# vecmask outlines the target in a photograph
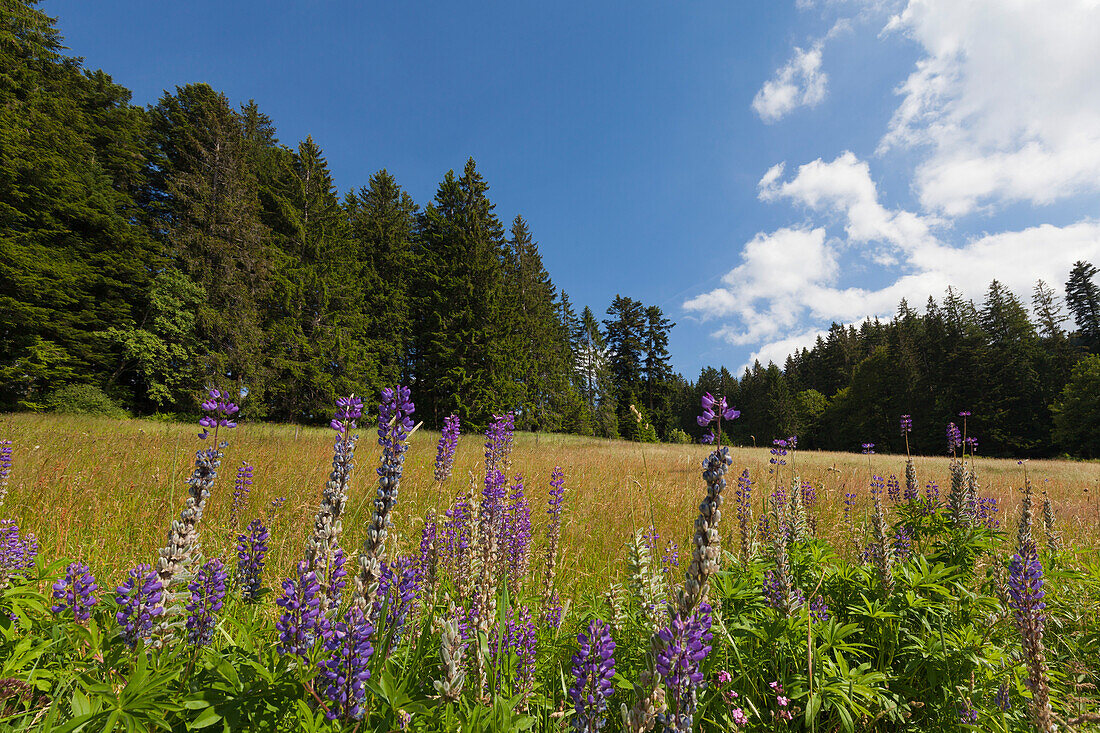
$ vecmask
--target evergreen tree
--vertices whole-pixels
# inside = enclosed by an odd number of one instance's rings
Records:
[[[485,427],[494,412],[515,408],[517,392],[507,334],[502,316],[504,231],[487,196],[488,187],[471,157],[460,178],[450,170],[441,183],[435,197],[420,217],[418,242],[417,289],[414,377],[420,397],[417,413],[437,426],[447,414],[456,413],[473,431]]]
[[[105,336],[111,328],[129,328],[141,321],[146,310],[152,274],[159,268],[159,250],[138,219],[133,192],[143,181],[147,131],[145,112],[130,105],[130,93],[101,72],[84,73],[79,59],[65,57],[55,22],[28,0],[7,0],[0,15],[0,196],[0,370],[0,407],[41,407],[46,393],[73,380],[105,386],[128,401],[139,386],[119,343]]]
[[[191,84],[165,94],[150,111],[155,149],[151,164],[147,204],[153,225],[175,264],[206,293],[206,301],[198,310],[196,328],[206,353],[202,361],[202,375],[213,384],[234,380],[248,384],[253,396],[253,415],[262,404],[271,376],[264,364],[265,338],[260,304],[268,297],[272,266],[268,232],[261,222],[258,185],[239,116],[230,106],[226,97],[204,84]]]
[[[659,306],[648,306],[645,310],[645,321],[643,338],[645,391],[646,406],[650,419],[663,438],[672,426],[670,422],[672,417],[669,411],[673,374],[668,346],[669,332],[676,324],[665,317]]]
[[[1066,285],[1066,303],[1075,320],[1080,338],[1089,349],[1095,352],[1100,351],[1100,287],[1095,280],[1098,270],[1096,266],[1084,261],[1079,261],[1074,264]]]
[[[1065,336],[1062,324],[1069,319],[1064,312],[1059,298],[1055,293],[1043,280],[1039,279],[1034,287],[1032,302],[1039,329],[1039,334],[1045,338],[1056,339]]]

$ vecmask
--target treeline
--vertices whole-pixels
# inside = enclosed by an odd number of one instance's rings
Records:
[[[0,409],[67,409],[75,402],[117,405],[139,414],[192,412],[203,386],[246,387],[249,418],[324,423],[339,394],[371,394],[395,382],[415,384],[419,414],[433,426],[454,411],[470,429],[483,425],[494,412],[516,411],[518,428],[618,436],[618,398],[658,400],[656,382],[668,379],[667,321],[659,309],[618,297],[605,331],[620,353],[607,364],[604,327],[588,307],[579,314],[545,269],[537,243],[522,216],[505,227],[488,195],[489,187],[473,161],[445,175],[431,201],[420,207],[387,170],[377,171],[362,188],[339,196],[321,148],[311,137],[292,148],[279,143],[274,123],[252,101],[235,109],[224,95],[202,83],[179,87],[148,108],[132,105],[128,90],[64,54],[54,20],[36,10],[34,0],[6,1],[0,23],[0,264]]]
[[[994,280],[980,306],[949,288],[941,303],[930,298],[921,314],[902,301],[891,321],[866,320],[858,328],[836,324],[812,346],[790,355],[783,366],[754,364],[738,380],[724,368],[705,368],[695,382],[679,384],[680,427],[698,437],[702,431],[694,423],[699,397],[705,392],[725,392],[743,415],[728,427],[728,439],[744,445],[769,445],[774,437],[798,435],[800,448],[857,451],[863,442],[874,442],[878,451],[904,452],[905,444],[898,425],[901,414],[911,414],[914,428],[908,443],[915,453],[934,454],[946,451],[945,426],[969,410],[968,431],[979,440],[979,453],[1003,456],[1047,456],[1060,453],[1100,458],[1100,299],[1096,266],[1078,261],[1069,275],[1064,300],[1041,279],[1034,287],[1031,314],[1020,299]]]

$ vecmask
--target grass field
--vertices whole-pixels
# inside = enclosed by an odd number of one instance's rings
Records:
[[[195,449],[201,444],[192,425],[79,417],[19,414],[0,417],[0,437],[14,441],[10,492],[2,513],[39,538],[44,557],[82,559],[113,584],[138,562],[152,562],[171,521],[180,511]],[[702,488],[699,465],[709,449],[705,446],[651,445],[570,436],[517,434],[511,473],[524,475],[538,545],[550,474],[556,465],[565,469],[567,490],[561,575],[575,594],[599,588],[609,579],[622,579],[625,569],[623,544],[635,528],[653,526],[683,547],[688,543]],[[300,556],[327,477],[332,453],[332,430],[245,423],[228,434],[230,444],[203,522],[204,554],[230,553],[234,540],[226,529],[236,466],[244,460],[256,467],[250,502],[241,522],[266,514],[269,501],[285,495],[287,501],[272,523],[271,577],[287,576]],[[439,491],[431,476],[438,434],[420,430],[413,436],[396,513],[397,550],[411,550],[427,509],[445,509],[468,480],[480,483],[483,437],[465,434],[460,441],[453,478]],[[1070,551],[1093,556],[1100,547],[1100,462],[1031,461],[1026,465],[1036,490],[1048,492]],[[868,455],[799,451],[782,470],[780,481],[786,483],[791,472],[820,486],[817,513],[819,534],[839,540],[842,496],[850,490],[868,505]],[[358,547],[371,512],[379,450],[372,430],[362,430],[344,527],[349,551]],[[1002,526],[1013,527],[1024,470],[1016,461],[979,458],[976,463],[984,495],[998,498]],[[770,485],[768,449],[733,448],[730,480],[746,468],[757,485]],[[915,463],[921,484],[934,479],[945,492],[949,468],[947,457],[918,457]],[[904,456],[872,455],[869,469],[884,476],[904,473]],[[723,546],[736,552],[736,523],[731,514],[723,524]]]

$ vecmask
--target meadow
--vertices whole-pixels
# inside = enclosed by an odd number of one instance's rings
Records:
[[[529,525],[518,552],[504,534],[479,565],[478,522],[492,500],[473,501],[466,560],[445,559],[445,513],[465,491],[478,498],[490,483],[485,435],[462,434],[448,479],[437,480],[437,433],[417,428],[408,440],[377,577],[368,678],[337,702],[322,691],[323,668],[343,649],[318,626],[306,649],[288,653],[272,622],[289,612],[284,598],[304,590],[299,562],[309,554],[340,434],[328,429],[244,423],[219,435],[227,441],[197,528],[203,561],[222,560],[224,600],[205,642],[155,624],[127,644],[117,638],[115,589],[139,563],[154,563],[172,522],[186,504],[196,450],[212,448],[191,424],[19,413],[0,419],[0,436],[13,442],[8,494],[0,514],[38,541],[36,565],[12,576],[0,600],[12,620],[3,629],[0,716],[13,729],[353,729],[804,730],[1030,730],[1048,725],[1083,731],[1095,722],[1100,678],[1100,462],[966,459],[984,510],[963,521],[948,515],[953,457],[913,457],[917,494],[906,493],[906,456],[730,447],[721,489],[701,476],[707,460],[713,473],[720,455],[710,446],[630,443],[563,435],[516,433],[500,464],[511,484],[519,474]],[[348,593],[360,550],[377,543],[368,530],[379,511],[377,466],[387,463],[364,413],[337,540],[349,555]],[[1037,718],[1034,667],[1010,558],[1020,552],[1025,469],[1035,502],[1025,522],[1047,583],[1029,612],[1045,614],[1044,668],[1052,712]],[[50,612],[51,588],[71,561],[83,561],[98,585],[100,601],[84,622],[69,608]],[[237,546],[252,519],[263,520],[269,535],[259,603],[241,599]],[[545,571],[555,517],[547,509],[553,472],[564,474],[559,548]],[[354,637],[353,608],[336,592],[328,623]],[[617,644],[610,674],[595,650],[604,634]],[[234,477],[242,463],[251,466],[251,485],[234,500]],[[496,507],[503,517],[515,510],[514,489]],[[595,662],[586,678],[577,656],[583,646]],[[422,570],[407,590],[402,562]],[[505,544],[523,558],[509,569]],[[478,601],[496,610],[475,620]],[[145,692],[124,695],[139,677]],[[887,491],[875,500],[874,476]],[[430,554],[433,580],[424,582]],[[552,605],[563,616],[547,621]],[[1043,525],[1047,499],[1052,523]]]

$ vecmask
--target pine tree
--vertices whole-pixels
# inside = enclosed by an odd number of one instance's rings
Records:
[[[1064,330],[1061,325],[1069,319],[1064,312],[1059,298],[1055,293],[1043,280],[1039,279],[1034,287],[1032,301],[1035,314],[1038,323],[1040,335],[1046,338],[1056,339],[1064,337]]]
[[[671,417],[668,403],[674,374],[671,367],[671,359],[668,349],[669,332],[676,324],[665,317],[659,306],[650,306],[645,309],[644,344],[644,370],[646,406],[650,419],[663,437],[670,428]]]
[[[1066,285],[1066,303],[1075,320],[1080,338],[1091,351],[1100,352],[1100,287],[1095,280],[1098,270],[1096,266],[1084,261],[1077,261],[1073,267]]]

